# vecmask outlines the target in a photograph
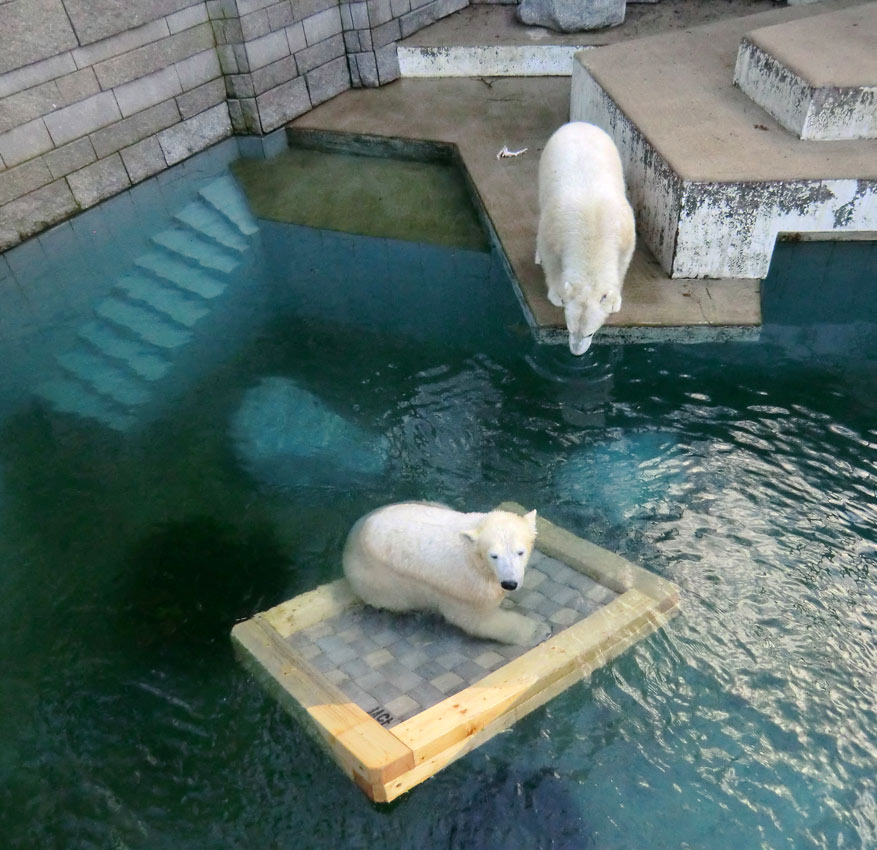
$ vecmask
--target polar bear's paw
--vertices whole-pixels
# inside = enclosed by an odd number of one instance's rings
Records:
[[[563,302],[560,297],[553,289],[549,288],[547,296],[550,303],[555,306],[559,307],[563,307]]]
[[[535,620],[515,612],[500,609],[496,611],[488,618],[482,622],[481,627],[482,636],[504,643],[525,646],[532,646],[547,638],[551,633],[551,627],[546,623]]]
[[[534,625],[533,633],[528,645],[536,645],[548,639],[553,634],[553,630],[550,624],[544,621],[540,621],[530,620]]]

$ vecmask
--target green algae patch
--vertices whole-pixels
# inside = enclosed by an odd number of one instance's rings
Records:
[[[426,162],[297,148],[292,148],[267,160],[241,158],[231,168],[244,189],[253,212],[259,218],[328,230],[484,251],[489,251],[489,242],[471,198],[464,176],[455,164],[443,162]]]

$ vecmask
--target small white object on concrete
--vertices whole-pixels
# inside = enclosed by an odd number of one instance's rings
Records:
[[[511,158],[515,158],[526,152],[529,148],[525,148],[515,151],[511,151],[505,144],[496,155],[496,159]]]

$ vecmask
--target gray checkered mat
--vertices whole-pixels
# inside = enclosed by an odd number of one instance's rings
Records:
[[[474,638],[430,614],[396,614],[360,605],[289,636],[288,643],[354,702],[385,726],[392,727],[472,684],[526,651],[530,647],[512,646]],[[503,605],[542,622],[548,622],[555,633],[579,621],[616,598],[617,594],[562,562],[534,550],[525,577],[523,588],[509,596]]]

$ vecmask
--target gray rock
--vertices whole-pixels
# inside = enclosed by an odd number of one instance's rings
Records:
[[[626,0],[521,0],[517,10],[518,19],[525,24],[545,27],[563,32],[571,32],[596,29],[619,25],[624,21]]]
[[[351,87],[350,76],[346,56],[342,54],[339,58],[329,62],[307,73],[306,77],[308,90],[312,105],[315,106]],[[341,43],[343,49],[343,39]]]

